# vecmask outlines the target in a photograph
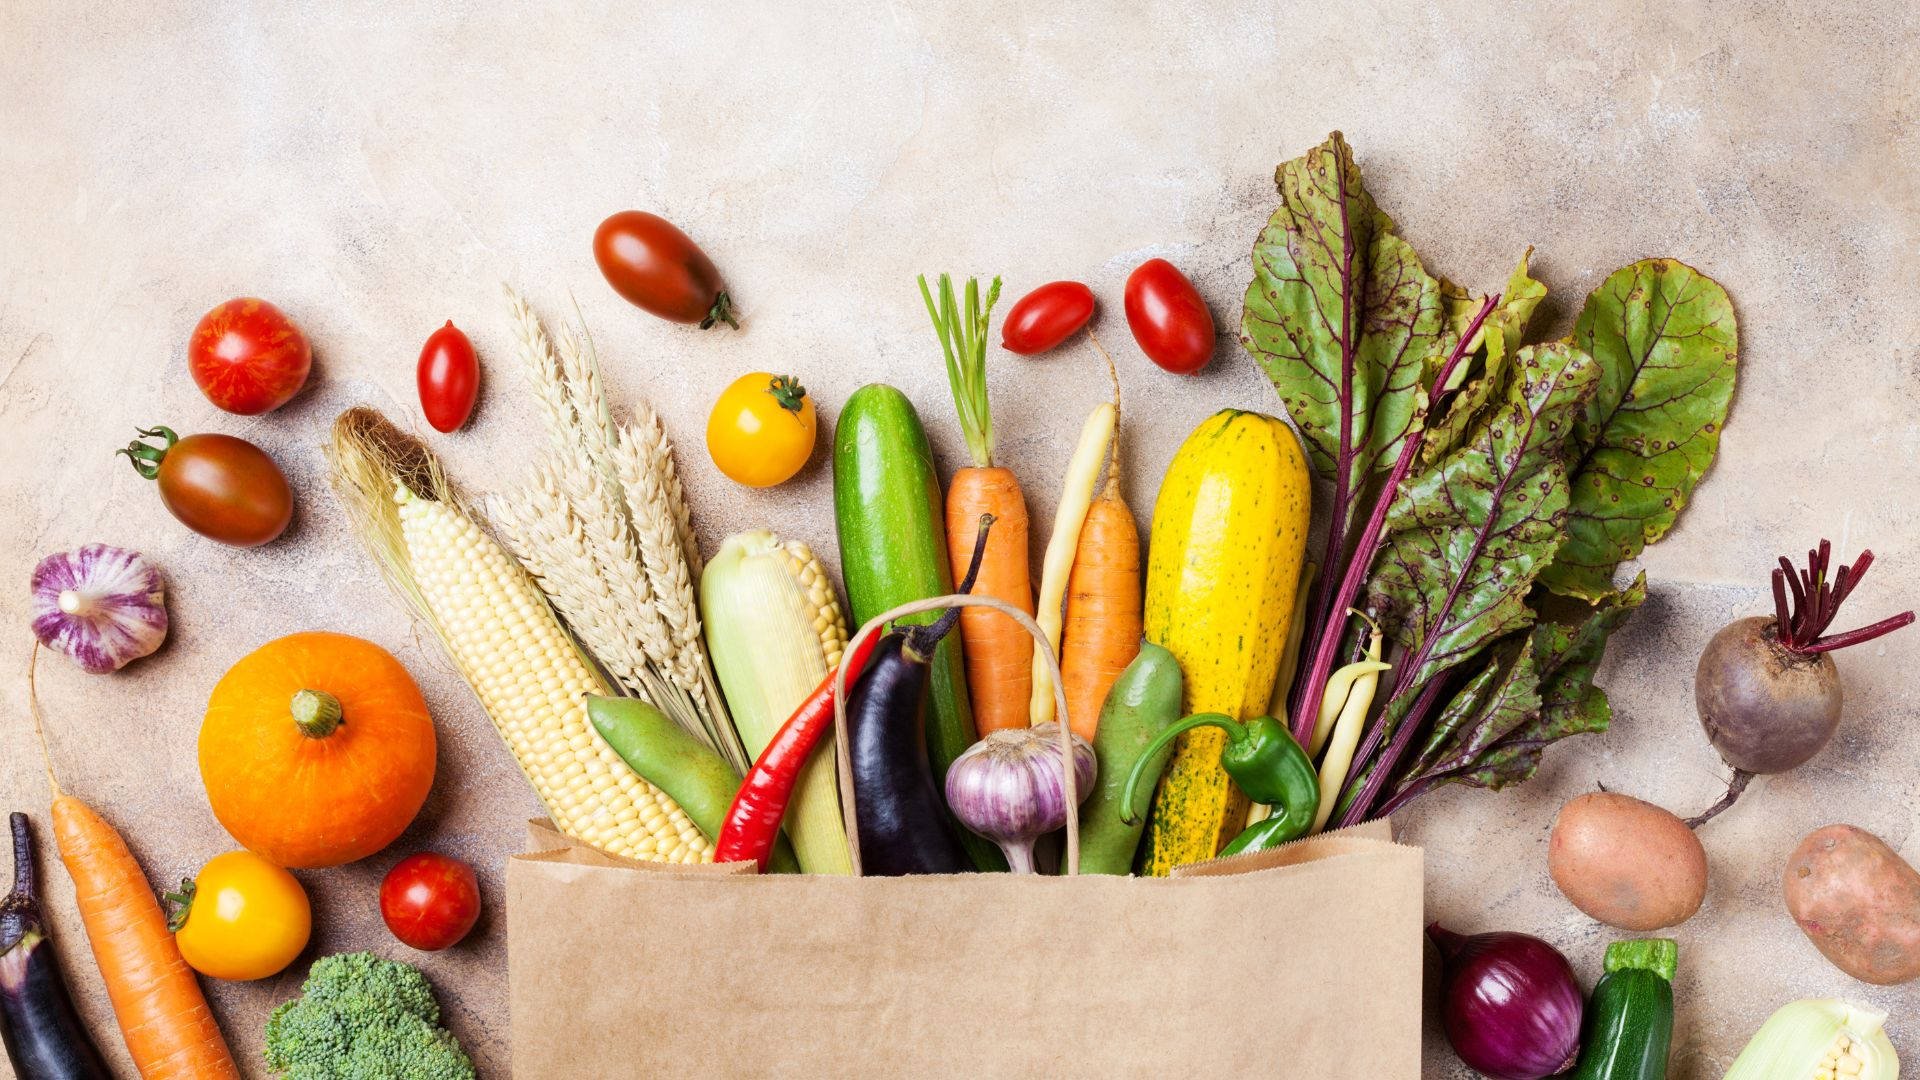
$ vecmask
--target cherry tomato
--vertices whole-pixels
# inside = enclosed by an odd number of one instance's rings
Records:
[[[725,283],[712,262],[692,240],[666,219],[641,211],[623,211],[606,218],[595,231],[594,246],[595,259],[610,285],[626,300],[661,318],[683,323],[696,323],[704,330],[720,320],[738,329]]]
[[[1143,263],[1130,275],[1125,288],[1124,305],[1130,329],[1144,353],[1161,368],[1177,374],[1193,374],[1204,368],[1211,359],[1215,340],[1214,321],[1206,305],[1189,280],[1167,260],[1156,258]]]
[[[450,320],[428,338],[422,350],[417,367],[417,387],[424,414],[433,428],[444,433],[453,432],[466,423],[474,410],[479,388],[479,364],[470,340]]]
[[[312,352],[304,335],[286,315],[266,300],[244,297],[222,303],[203,316],[194,330],[187,349],[190,374],[203,393],[215,406],[234,414],[253,415],[270,411],[284,404],[300,390],[310,374]]]
[[[139,430],[140,436],[163,438],[161,447],[136,440],[117,452],[127,456],[141,475],[157,481],[162,502],[175,517],[196,533],[233,546],[254,547],[278,538],[292,520],[293,500],[288,481],[270,456],[250,442],[224,434],[197,434],[181,438],[165,426]]]
[[[710,415],[707,430],[707,447],[716,466],[734,481],[750,487],[767,487],[779,484],[796,474],[810,457],[816,437],[816,416],[813,402],[795,378],[758,372],[739,377],[721,394]]]
[[[403,859],[384,877],[379,894],[382,917],[398,941],[421,951],[436,951],[450,947],[464,938],[476,923],[480,910],[479,884],[472,868],[462,861],[433,852],[420,852]]]
[[[166,896],[180,906],[169,922],[182,956],[194,970],[214,978],[239,981],[263,979],[283,971],[306,948],[311,930],[311,910],[304,889],[290,873],[248,850],[220,854],[207,862],[197,877],[183,882],[181,892]]]
[[[1095,309],[1095,295],[1086,285],[1072,281],[1056,281],[1039,287],[1025,295],[1009,310],[1002,327],[1002,345],[1006,350],[1023,355],[1033,355],[1054,349],[1088,322]]]

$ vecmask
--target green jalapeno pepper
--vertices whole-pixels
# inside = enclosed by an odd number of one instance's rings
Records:
[[[1273,807],[1273,815],[1245,830],[1224,848],[1221,855],[1264,850],[1306,835],[1313,822],[1319,799],[1318,773],[1305,751],[1282,724],[1270,717],[1258,717],[1244,724],[1220,713],[1207,713],[1191,716],[1167,727],[1144,749],[1129,778],[1123,802],[1125,821],[1137,820],[1136,790],[1149,762],[1154,760],[1158,751],[1184,732],[1207,725],[1224,729],[1228,740],[1221,757],[1222,768],[1251,801]]]

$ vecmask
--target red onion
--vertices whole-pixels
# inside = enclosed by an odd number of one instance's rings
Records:
[[[1584,1003],[1574,972],[1565,957],[1545,941],[1525,934],[1502,932],[1463,937],[1434,924],[1426,931],[1442,954],[1441,1010],[1444,1033],[1460,1058],[1469,1066],[1495,1080],[1536,1080],[1570,1069],[1577,1061]]]

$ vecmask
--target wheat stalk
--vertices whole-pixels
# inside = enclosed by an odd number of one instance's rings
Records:
[[[563,617],[610,675],[631,692],[654,702],[653,679],[646,658],[633,637],[622,630],[618,604],[594,560],[579,519],[559,489],[559,483],[550,465],[537,469],[534,481],[509,495],[493,497],[487,506],[508,548],[536,580]]]
[[[627,689],[658,706],[744,771],[749,762],[728,717],[705,651],[694,584],[698,553],[681,484],[660,418],[643,403],[637,406],[635,426],[614,426],[591,341],[570,329],[560,335],[557,347],[523,298],[506,290],[523,370],[541,405],[553,445],[530,486],[496,501],[496,512],[513,551],[538,579],[604,667]]]
[[[694,584],[680,537],[680,516],[674,513],[668,484],[672,476],[658,455],[649,453],[646,442],[631,425],[621,427],[615,448],[616,474],[626,495],[628,512],[638,534],[640,552],[660,612],[669,625],[679,648],[672,674],[676,684],[694,694],[716,721],[725,720],[724,703],[705,651]]]
[[[553,347],[537,317],[523,299],[509,287],[504,286],[523,372],[542,407],[548,433],[556,448],[564,448],[568,441],[567,432],[577,425],[578,419],[571,404]]]
[[[668,509],[690,570],[696,576],[703,568],[703,561],[692,524],[690,511],[663,426],[657,414],[643,401],[637,401],[632,411],[635,417],[622,436],[634,438],[652,469],[659,475]]]

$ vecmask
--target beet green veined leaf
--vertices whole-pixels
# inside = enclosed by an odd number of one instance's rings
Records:
[[[1394,223],[1368,196],[1348,146],[1337,131],[1322,145],[1278,167],[1275,182],[1281,200],[1253,249],[1254,276],[1246,294],[1242,323],[1242,342],[1262,365],[1305,440],[1315,472],[1334,485],[1334,536],[1345,537],[1369,482],[1389,469],[1414,426],[1423,398],[1422,383],[1430,356],[1446,353],[1446,321],[1438,282],[1426,273],[1412,247],[1393,233]]]
[[[1735,385],[1738,346],[1736,317],[1726,291],[1710,278],[1673,259],[1649,259],[1615,271],[1588,299],[1575,324],[1574,344],[1591,354],[1600,366],[1599,387],[1576,425],[1570,460],[1573,476],[1568,540],[1542,582],[1554,591],[1591,600],[1609,591],[1614,568],[1668,531],[1715,455]]]
[[[1429,465],[1460,445],[1505,382],[1506,369],[1520,344],[1531,315],[1548,292],[1545,285],[1530,277],[1529,264],[1532,251],[1530,247],[1522,256],[1501,295],[1501,301],[1484,323],[1480,342],[1471,346],[1482,353],[1472,376],[1450,403],[1441,419],[1429,422],[1420,450],[1420,463]],[[1465,364],[1452,383],[1468,376]]]
[[[1538,713],[1541,704],[1539,677],[1535,664],[1533,634],[1515,634],[1491,651],[1483,670],[1461,690],[1436,719],[1424,749],[1406,776],[1411,782],[1428,773],[1443,772],[1473,762],[1480,753],[1514,731]]]
[[[1503,737],[1478,756],[1472,768],[1448,779],[1495,790],[1530,779],[1536,773],[1545,745],[1570,735],[1606,731],[1611,721],[1611,708],[1605,690],[1592,682],[1610,637],[1646,599],[1646,578],[1643,572],[1629,588],[1603,596],[1588,617],[1577,626],[1543,621],[1533,629],[1533,644],[1540,681],[1540,706],[1536,715],[1526,724]]]
[[[1369,585],[1369,603],[1408,651],[1395,685],[1395,698],[1465,661],[1494,640],[1532,621],[1525,595],[1560,543],[1567,510],[1567,473],[1561,457],[1569,429],[1595,386],[1596,364],[1565,342],[1525,347],[1516,353],[1500,403],[1482,418],[1463,445],[1403,487],[1389,512],[1384,542]]]

